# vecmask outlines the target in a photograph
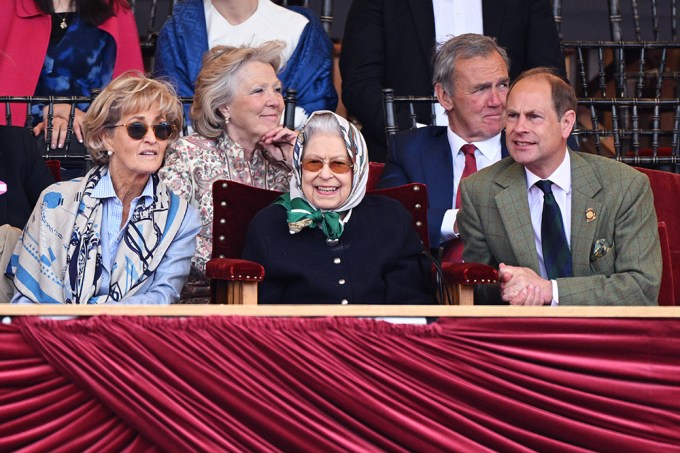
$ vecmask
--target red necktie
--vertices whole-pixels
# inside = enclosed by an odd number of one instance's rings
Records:
[[[474,153],[476,148],[473,144],[466,144],[461,147],[461,151],[465,157],[465,164],[463,172],[461,176],[461,180],[474,173],[477,171],[476,161]],[[456,201],[455,208],[458,209],[461,207],[461,202],[460,181],[459,185],[456,191]]]
[[[462,262],[463,243],[460,238],[455,238],[445,245],[442,257],[442,261],[455,262]],[[465,165],[461,176],[461,180],[474,173],[477,171],[476,161],[474,153],[476,148],[473,144],[466,144],[461,147],[461,151],[465,157]],[[456,199],[455,208],[458,209],[461,207],[461,200],[460,181],[456,193]]]

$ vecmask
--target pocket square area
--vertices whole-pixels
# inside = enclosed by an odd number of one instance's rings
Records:
[[[613,244],[606,240],[607,239],[601,238],[603,239],[598,239],[594,242],[591,255],[591,260],[599,259],[603,257],[613,248]]]

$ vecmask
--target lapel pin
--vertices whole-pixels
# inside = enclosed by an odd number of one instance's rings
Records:
[[[586,210],[585,217],[587,222],[589,223],[597,219],[597,216],[595,210],[591,208],[589,208]]]

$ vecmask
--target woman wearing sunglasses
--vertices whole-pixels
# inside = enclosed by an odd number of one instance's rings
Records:
[[[178,140],[170,149],[166,163],[160,173],[161,177],[172,190],[198,207],[201,214],[203,227],[197,238],[197,249],[192,266],[192,271],[183,298],[198,304],[200,297],[209,297],[209,281],[204,277],[206,263],[212,253],[212,222],[213,216],[212,183],[217,180],[231,180],[262,188],[284,191],[287,187],[293,146],[297,133],[280,126],[284,105],[280,82],[276,75],[284,42],[272,41],[255,48],[216,46],[205,55],[203,66],[197,80],[194,100],[191,110],[192,124],[196,133]]]
[[[189,271],[191,258],[195,249],[195,237],[200,228],[199,214],[184,199],[173,194],[159,178],[157,172],[162,164],[167,144],[175,139],[182,120],[182,107],[170,85],[135,74],[124,74],[107,86],[93,102],[84,119],[85,143],[96,166],[82,178],[52,185],[43,192],[15,250],[12,260],[12,272],[17,290],[11,302],[18,303],[98,303],[165,304],[177,301]]]
[[[413,226],[410,215],[400,203],[384,196],[374,195],[365,196],[368,177],[368,157],[363,137],[355,127],[343,118],[329,111],[318,111],[311,115],[297,139],[293,156],[293,169],[289,191],[255,216],[250,224],[242,257],[263,264],[266,278],[258,286],[258,304],[429,304],[427,262],[419,263],[423,247]]]

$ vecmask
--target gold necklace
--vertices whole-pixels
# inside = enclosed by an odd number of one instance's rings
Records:
[[[60,28],[62,29],[66,29],[68,26],[68,24],[66,20],[68,12],[64,13],[63,17],[58,14],[60,13],[54,13],[58,16],[57,17],[61,19]]]
[[[67,22],[67,16],[69,12],[70,8],[70,1],[67,2],[67,6],[66,8],[62,8],[61,4],[60,0],[56,6],[54,6],[54,13],[61,21],[59,25],[62,30],[66,29],[69,25]],[[62,9],[66,9],[62,17],[58,12],[57,14],[57,9]]]

